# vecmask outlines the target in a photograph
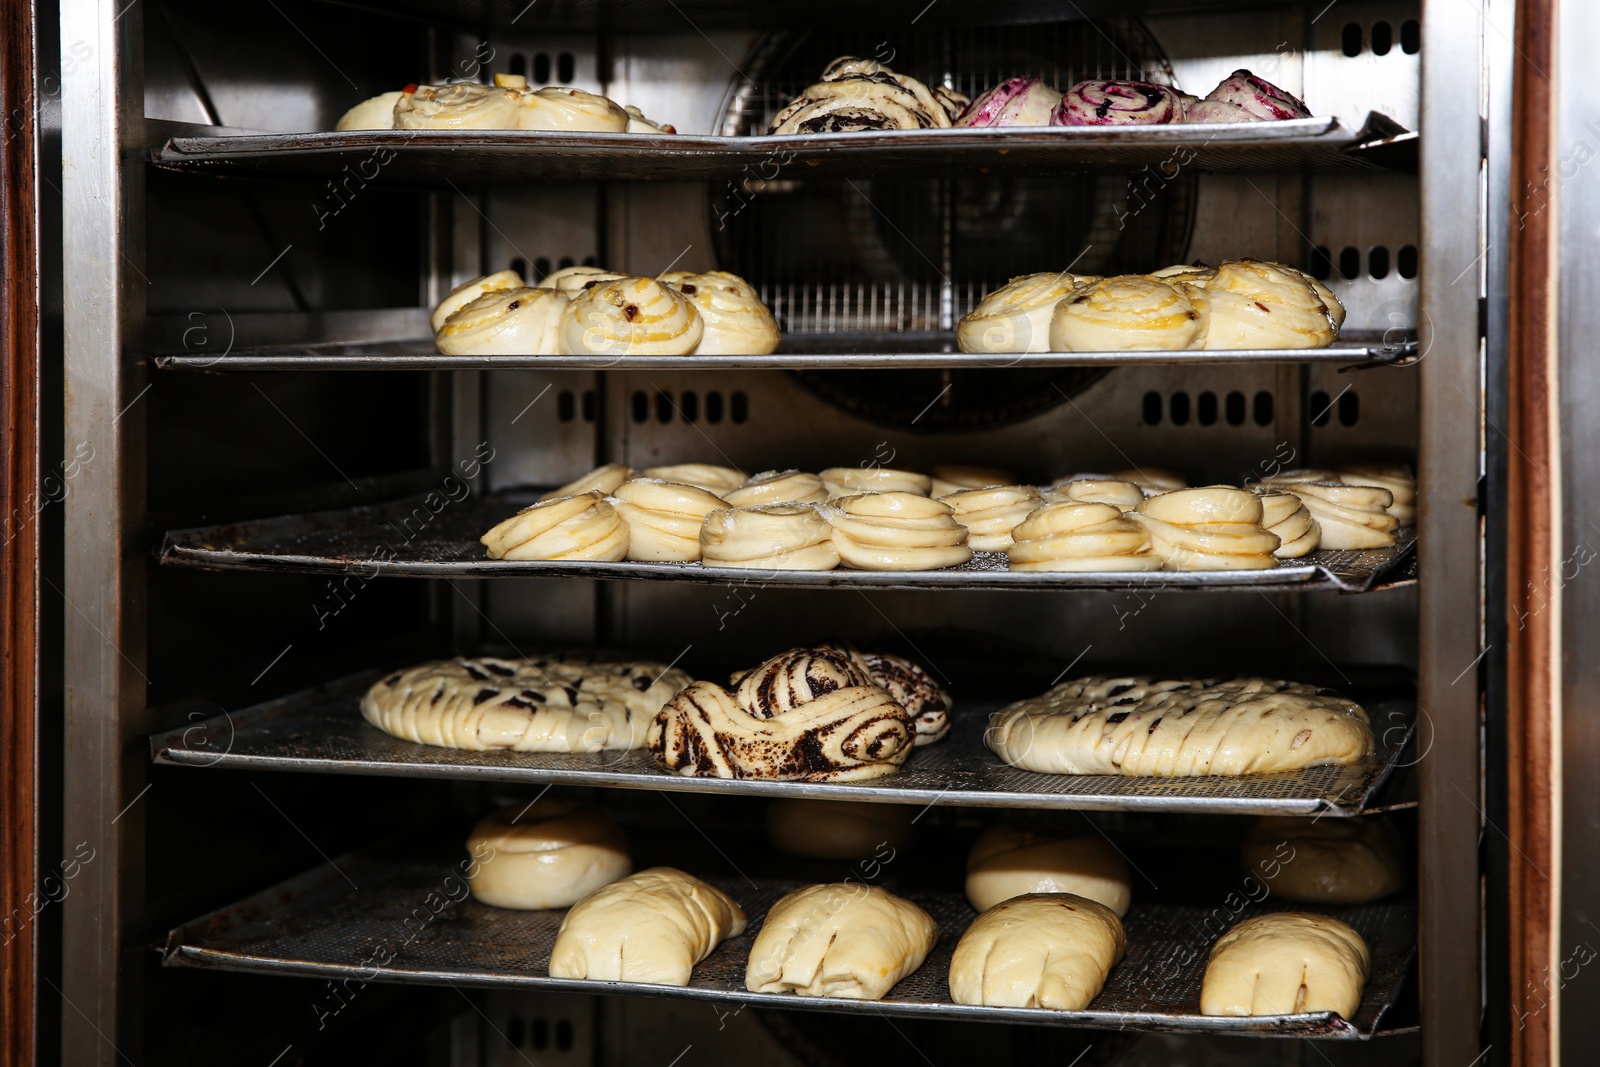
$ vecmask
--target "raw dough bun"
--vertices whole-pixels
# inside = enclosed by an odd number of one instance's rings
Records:
[[[1359,933],[1344,923],[1322,915],[1282,912],[1247,919],[1229,930],[1212,947],[1201,990],[1201,1012],[1208,1016],[1254,1016],[1332,1011],[1349,1020],[1360,1004],[1370,962],[1369,949]]]
[[[565,908],[605,885],[631,872],[632,866],[626,837],[610,817],[600,810],[572,800],[543,796],[531,804],[518,803],[491,814],[476,825],[467,841],[468,850],[478,860],[476,872],[469,877],[472,895],[481,902],[495,907],[530,910]]]
[[[951,126],[950,107],[959,102],[964,107],[966,98],[954,93],[937,94],[918,80],[896,72],[876,61],[847,56],[835,59],[823,72],[819,82],[808,87],[772,119],[768,133],[780,135],[810,134],[903,129],[947,128]]]
[[[650,722],[667,700],[693,680],[686,672],[655,662],[602,662],[587,656],[552,656],[525,660],[507,660],[483,657],[435,661],[400,671],[374,684],[362,698],[361,711],[366,721],[389,734],[414,743],[477,751],[508,749],[529,752],[590,752],[643,747]]]
[[[745,507],[783,503],[821,503],[829,497],[820,476],[795,470],[761,472],[751,477],[741,486],[722,494],[729,504],[738,507]]]
[[[729,467],[698,463],[687,463],[674,465],[651,467],[641,472],[643,477],[690,485],[723,498],[725,491],[734,489],[746,483],[746,476],[742,471]]]
[[[678,272],[660,277],[662,282],[675,289],[692,302],[704,321],[704,333],[695,354],[765,355],[776,351],[782,338],[775,320],[755,289],[741,277],[725,271],[711,271],[699,274]]]
[[[1063,683],[1040,696],[1013,703],[993,715],[983,740],[1005,762],[1022,769],[1055,774],[1110,774],[1147,777],[1230,776],[1287,772],[1314,766],[1352,764],[1373,753],[1373,737],[1366,712],[1360,706],[1311,685],[1245,678],[1222,682],[1210,679],[1157,681],[1153,678],[1092,676]]]
[[[571,299],[567,293],[552,289],[518,288],[488,292],[451,314],[436,335],[436,348],[443,355],[553,355],[559,352],[559,326],[562,314]]]
[[[975,842],[968,857],[965,889],[968,900],[980,913],[1011,898],[1037,893],[1070,893],[1101,903],[1121,917],[1127,913],[1132,896],[1127,862],[1113,844],[1101,835],[1062,837],[1034,833],[999,824],[988,827]]]
[[[607,464],[595,469],[578,479],[541,497],[542,501],[591,492],[598,492],[605,496],[611,494],[622,484],[633,476],[633,469],[623,464]]]
[[[1144,527],[1151,540],[1151,551],[1162,560],[1163,567],[1170,570],[1266,569],[1277,565],[1273,553],[1282,546],[1277,535],[1262,527],[1263,507],[1260,497],[1248,490],[1221,485],[1173,491],[1148,497],[1129,517]]]
[[[514,271],[506,270],[472,279],[453,289],[434,310],[430,318],[430,328],[436,334],[440,331],[450,316],[490,292],[526,288],[526,283],[521,275]]]
[[[1243,865],[1277,896],[1295,902],[1331,905],[1367,904],[1397,891],[1405,885],[1404,856],[1400,838],[1389,821],[1381,816],[1311,820],[1291,817],[1262,817],[1253,824],[1242,847]]]
[[[1279,538],[1281,546],[1272,553],[1279,559],[1303,557],[1319,547],[1321,536],[1320,526],[1299,498],[1291,493],[1263,486],[1255,486],[1251,488],[1261,498],[1263,509],[1261,525]]]
[[[880,1000],[901,980],[919,968],[937,939],[937,925],[924,909],[877,886],[856,883],[812,885],[787,894],[769,909],[749,954],[745,984],[749,991],[859,1000]]]
[[[1339,480],[1347,484],[1382,487],[1390,490],[1393,501],[1387,510],[1399,523],[1401,527],[1414,525],[1416,517],[1416,486],[1415,477],[1409,469],[1401,465],[1389,464],[1372,464],[1344,468],[1338,474]]]
[[[710,884],[675,868],[655,867],[608,884],[572,906],[558,928],[549,966],[550,977],[682,986],[688,986],[694,966],[726,938],[740,935],[746,927],[746,914],[736,901]]]
[[[702,339],[705,324],[692,303],[679,293],[652,278],[628,278],[596,284],[585,289],[570,303],[562,319],[561,333],[563,352],[614,356],[665,355],[686,355],[694,352]]]
[[[1231,123],[1267,121],[1234,104],[1221,101],[1199,100],[1186,105],[1183,122],[1187,124]]]
[[[907,493],[928,497],[932,487],[932,477],[914,472],[877,467],[854,468],[836,467],[821,471],[819,476],[829,497],[845,497],[866,493]]]
[[[1320,527],[1321,548],[1335,550],[1352,550],[1388,547],[1395,543],[1394,531],[1400,526],[1400,520],[1389,512],[1394,502],[1390,489],[1374,485],[1354,485],[1338,480],[1339,475],[1316,471],[1285,473],[1265,480],[1264,484],[1290,492],[1300,498]]]
[[[1051,322],[1058,303],[1081,285],[1098,279],[1062,272],[1045,272],[1017,277],[985,297],[974,310],[962,318],[957,329],[959,349],[964,352],[1014,354],[1051,352]]]
[[[524,130],[564,132],[626,132],[630,123],[629,113],[607,98],[575,88],[549,86],[523,94],[517,114],[516,128]]]
[[[829,502],[829,519],[833,527],[833,542],[845,567],[867,570],[904,571],[935,569],[963,564],[973,557],[966,528],[957,522],[951,506],[911,492],[883,492],[851,496]]]
[[[727,505],[713,494],[695,486],[649,478],[634,478],[618,487],[611,498],[616,512],[629,529],[628,559],[636,561],[667,562],[689,562],[701,559],[700,532],[705,516]]]
[[[952,1001],[962,1004],[1072,1011],[1084,1010],[1101,990],[1107,974],[1124,953],[1125,937],[1121,921],[1113,911],[1092,900],[1066,893],[1026,895],[1009,899],[982,913],[962,935],[952,957],[948,982]]]
[[[630,540],[629,528],[600,492],[587,492],[565,497],[543,500],[522,510],[493,527],[480,538],[490,558],[517,560],[619,561],[627,556]]]
[[[1204,98],[1209,101],[1229,104],[1244,110],[1255,118],[1264,121],[1276,121],[1311,117],[1311,113],[1301,100],[1277,86],[1258,77],[1246,69],[1238,69]]]
[[[1196,291],[1180,282],[1169,282],[1142,276],[1119,276],[1082,286],[1057,304],[1049,329],[1050,352],[1099,352],[1145,350],[1180,350],[1196,347],[1202,326],[1201,313],[1193,300]]]
[[[558,289],[576,294],[596,285],[609,282],[627,280],[629,276],[597,267],[584,265],[574,265],[564,268],[560,268],[548,275],[539,283],[537,287]]]
[[[1117,506],[1101,503],[1074,503],[1069,501],[1041,505],[1013,530],[1014,543],[1006,549],[1010,569],[1021,571],[1093,572],[1134,572],[1159,570],[1163,560],[1151,552],[1151,538],[1138,524],[1128,520]]]
[[[783,798],[773,801],[766,811],[767,839],[775,849],[792,855],[822,859],[861,861],[873,858],[883,859],[882,849],[898,850],[910,843],[914,833],[914,810],[905,806],[860,802]]]
[[[1110,472],[1111,478],[1130,482],[1138,486],[1147,496],[1186,488],[1188,483],[1184,476],[1166,469],[1153,467],[1143,467]]]
[[[705,515],[699,535],[703,561],[708,565],[754,569],[787,570],[829,570],[837,567],[840,558],[832,543],[832,527],[816,506],[809,504],[774,504],[745,508],[713,510]]]
[[[1282,264],[1241,260],[1224,262],[1202,289],[1194,291],[1204,316],[1203,348],[1209,350],[1272,349],[1311,349],[1327,347],[1337,337],[1344,310],[1325,288],[1315,285],[1309,275]]]
[[[953,509],[956,520],[969,531],[968,543],[974,551],[1005,551],[1013,542],[1012,532],[1042,501],[1039,491],[1031,486],[1012,485],[959,491],[938,498]]]
[[[509,130],[518,128],[518,114],[523,93],[514,89],[463,82],[419,87],[415,93],[404,94],[394,107],[394,129],[431,130],[483,129],[492,130]]]
[[[399,91],[381,94],[362,102],[349,110],[339,119],[335,127],[335,132],[374,130],[390,130],[395,128],[395,108],[405,94]]]
[[[1112,505],[1124,512],[1135,509],[1145,498],[1145,492],[1133,482],[1101,476],[1080,474],[1056,482],[1043,493],[1043,501],[1050,503],[1098,503]]]
[[[937,498],[962,490],[1016,484],[1017,477],[1007,468],[972,465],[937,465],[930,469],[931,485],[930,495]]]

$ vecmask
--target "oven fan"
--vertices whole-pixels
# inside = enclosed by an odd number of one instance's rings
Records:
[[[711,206],[719,263],[755,284],[786,333],[817,335],[825,346],[860,343],[865,351],[946,351],[953,346],[953,325],[983,297],[1019,273],[1068,269],[1087,275],[1138,272],[1185,260],[1193,219],[1197,179],[1184,173],[1130,209],[1128,181],[1122,176],[1090,174],[800,180],[781,174],[772,180],[750,179],[713,189]],[[723,134],[763,134],[771,118],[839,55],[870,56],[934,84],[947,81],[970,96],[1021,72],[1060,87],[1091,77],[1140,79],[1171,84],[1171,68],[1143,23],[1132,17],[959,30],[930,29],[895,35],[895,49],[869,28],[838,33],[770,33],[757,44],[723,105]],[[1022,421],[1079,393],[1105,372],[1089,368],[1060,369],[797,371],[794,376],[830,403],[866,420],[914,432],[980,430]]]

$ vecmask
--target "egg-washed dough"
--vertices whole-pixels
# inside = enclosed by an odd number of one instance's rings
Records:
[[[1058,774],[1109,774],[1140,777],[1231,776],[1285,772],[1312,766],[1353,764],[1369,756],[1375,747],[1366,712],[1359,705],[1311,685],[1249,678],[1228,680],[1198,679],[1160,681],[1149,677],[1091,676],[1062,683],[1041,696],[1013,703],[992,716],[984,743],[1009,764],[1027,770]]]
[[[1009,469],[990,466],[941,464],[930,468],[931,486],[930,495],[937,498],[962,490],[1017,484],[1017,478]]]
[[[1399,890],[1406,882],[1404,853],[1399,837],[1391,824],[1383,815],[1352,818],[1305,819],[1290,817],[1261,817],[1251,826],[1241,850],[1243,865],[1276,896],[1300,903],[1343,905],[1370,903]]]
[[[804,996],[862,1000],[881,1000],[898,982],[919,968],[937,939],[937,927],[933,919],[919,906],[879,887],[857,882],[812,885],[785,895],[769,910],[749,954],[745,987],[752,992],[776,993],[791,992]]]
[[[523,93],[516,89],[461,82],[441,85],[422,85],[413,93],[403,94],[394,107],[394,128],[417,130],[459,130],[463,129],[500,130],[516,129]]]
[[[1168,469],[1152,467],[1139,467],[1109,472],[1109,478],[1126,481],[1137,485],[1147,496],[1182,489],[1188,486],[1188,482],[1184,476]]]
[[[736,901],[710,884],[675,868],[654,867],[608,884],[574,905],[563,919],[557,933],[549,967],[549,977],[684,986],[689,984],[693,968],[723,940],[741,934],[746,927],[746,914]]]
[[[1260,497],[1263,509],[1261,525],[1279,538],[1280,544],[1273,554],[1278,559],[1302,557],[1317,549],[1321,542],[1321,528],[1299,497],[1291,493],[1265,486],[1253,486],[1252,490]]]
[[[704,517],[699,536],[703,561],[708,565],[750,569],[783,570],[831,570],[839,564],[840,558],[832,542],[832,527],[816,506],[809,504],[771,504],[742,508],[713,510]]]
[[[777,323],[753,286],[740,277],[729,272],[718,270],[700,273],[676,272],[661,276],[661,281],[675,289],[692,302],[704,321],[704,333],[695,354],[765,355],[775,352],[782,338]]]
[[[591,492],[598,492],[603,495],[608,495],[615,491],[621,484],[633,477],[633,469],[624,464],[607,464],[593,470],[578,479],[544,495],[539,500],[544,501]]]
[[[1162,559],[1163,567],[1170,570],[1213,570],[1264,569],[1276,566],[1274,552],[1282,546],[1278,536],[1262,526],[1263,505],[1260,497],[1250,491],[1229,486],[1216,485],[1151,495],[1128,516],[1143,526],[1151,540],[1151,551]]]
[[[734,489],[746,483],[746,475],[741,471],[730,467],[699,463],[686,463],[647,468],[640,473],[642,477],[690,485],[722,497],[725,491]]]
[[[1393,501],[1387,510],[1403,527],[1415,524],[1417,495],[1415,476],[1406,466],[1395,464],[1369,464],[1343,468],[1338,473],[1338,479],[1346,484],[1375,486],[1389,489]]]
[[[574,88],[555,86],[547,86],[538,90],[522,94],[515,128],[526,130],[564,132],[626,132],[630,124],[630,116],[626,111],[608,98]]]
[[[1181,283],[1141,276],[1117,276],[1079,287],[1057,304],[1051,319],[1049,334],[1050,352],[1101,352],[1143,350],[1184,350],[1195,346],[1203,328],[1202,312],[1196,305],[1195,290]]]
[[[1256,1016],[1332,1011],[1349,1020],[1359,1007],[1370,964],[1369,948],[1359,933],[1343,922],[1317,914],[1282,912],[1247,919],[1227,931],[1212,948],[1202,984],[1201,1011],[1206,1016]]]
[[[738,487],[721,494],[731,506],[746,507],[785,503],[822,503],[829,495],[819,475],[793,470],[762,472],[752,476]]]
[[[630,276],[594,266],[578,264],[555,270],[538,283],[538,287],[558,289],[576,294],[599,284],[626,280]]]
[[[521,275],[515,271],[507,270],[474,278],[451,290],[435,309],[430,318],[430,328],[436,334],[440,331],[450,316],[487,293],[505,290],[526,288],[526,283]]]
[[[1079,474],[1057,481],[1043,492],[1043,501],[1047,503],[1069,502],[1074,503],[1099,503],[1113,505],[1123,512],[1134,510],[1145,498],[1145,492],[1133,482],[1105,476]]]
[[[591,491],[564,497],[541,500],[491,528],[480,539],[491,559],[619,562],[628,554],[630,540],[630,529],[599,491]]]
[[[589,286],[575,297],[562,316],[561,343],[565,352],[611,356],[684,355],[695,352],[704,334],[704,321],[695,307],[686,297],[655,279],[630,277]]]
[[[1284,473],[1265,480],[1267,486],[1290,492],[1300,498],[1320,527],[1320,547],[1336,550],[1354,550],[1387,547],[1395,543],[1394,531],[1400,527],[1400,520],[1389,512],[1395,500],[1390,489],[1375,485],[1347,484],[1336,474],[1313,471]]]
[[[1051,351],[1051,322],[1058,303],[1078,286],[1098,279],[1064,272],[1045,272],[1016,277],[1000,288],[986,295],[973,311],[962,318],[957,329],[958,348],[963,352],[1004,354],[1041,353]],[[1005,484],[1009,479],[994,484]]]
[[[560,353],[560,326],[562,315],[570,301],[569,294],[557,290],[526,287],[489,291],[450,314],[435,335],[436,350],[445,355],[546,355]]]
[[[588,656],[552,656],[521,660],[480,657],[433,661],[394,673],[370,687],[360,703],[365,720],[390,734],[415,743],[477,751],[503,749],[530,752],[589,752],[642,747],[652,719],[670,697],[693,681],[686,672],[655,662],[604,662]]]
[[[949,986],[952,1001],[962,1004],[1072,1011],[1084,1010],[1093,1000],[1126,947],[1122,922],[1112,910],[1087,898],[1065,893],[1026,895],[1009,899],[982,913],[962,935],[950,963]]]
[[[947,504],[913,492],[897,491],[862,494],[829,501],[827,514],[833,529],[833,542],[845,566],[865,570],[904,571],[934,569],[958,565],[972,559],[967,529],[955,520],[953,509]]]
[[[533,910],[566,908],[596,890],[633,870],[627,840],[609,814],[579,801],[542,795],[531,803],[519,802],[486,816],[473,829],[467,841],[468,851],[479,861],[469,879],[472,897],[485,904],[503,908]]]
[[[335,132],[378,130],[390,130],[395,128],[395,108],[404,94],[400,90],[384,93],[364,101],[344,113],[335,126]]]
[[[850,468],[837,467],[820,471],[819,476],[830,497],[841,498],[864,493],[882,493],[897,492],[928,496],[932,487],[932,477],[914,472],[878,467]]]
[[[610,502],[629,529],[629,545],[626,558],[637,561],[668,562],[698,561],[701,557],[700,530],[706,515],[727,505],[718,496],[694,486],[641,477],[626,481],[614,491]]]
[[[772,802],[766,813],[767,838],[773,847],[788,854],[812,858],[862,862],[874,858],[882,860],[909,844],[914,834],[915,811],[907,806],[849,801],[822,800],[803,798],[782,798]]]
[[[1337,336],[1345,310],[1326,288],[1316,284],[1307,274],[1282,264],[1245,260],[1224,262],[1201,290],[1195,290],[1205,321],[1202,346],[1207,350],[1321,348],[1330,345]]]
[[[975,551],[1005,551],[1013,542],[1012,531],[1043,501],[1038,489],[1032,486],[1012,485],[957,491],[943,496],[938,499],[953,508],[955,520],[969,531],[968,545]]]
[[[1011,531],[1014,543],[1006,548],[1010,569],[1020,571],[1099,572],[1133,572],[1159,570],[1163,563],[1160,557],[1152,553],[1150,536],[1137,524],[1124,518],[1120,509],[1110,504],[1062,502],[1045,504],[1034,511]]]
[[[1127,861],[1109,840],[1098,833],[1071,837],[1042,834],[999,824],[988,827],[977,839],[968,856],[965,890],[968,900],[980,913],[1008,899],[1035,893],[1070,893],[1101,903],[1121,917],[1127,914],[1132,895]]]

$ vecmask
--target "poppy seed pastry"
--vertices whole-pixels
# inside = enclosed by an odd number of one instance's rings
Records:
[[[598,809],[574,800],[543,796],[530,803],[515,803],[482,819],[468,837],[467,848],[478,861],[468,879],[474,899],[490,906],[526,910],[566,908],[606,884],[630,873],[632,866],[626,837],[610,817]]]
[[[737,902],[717,888],[676,868],[655,867],[612,882],[574,904],[560,923],[551,955],[548,975],[559,978],[687,986],[695,966],[725,939],[744,932],[747,917]]]
[[[768,133],[781,135],[945,128],[952,126],[950,108],[967,101],[957,93],[937,93],[918,80],[896,72],[873,60],[844,56],[831,62],[816,83],[808,87],[772,119]]]
[[[1212,947],[1202,984],[1201,1012],[1209,1016],[1258,1016],[1332,1011],[1349,1020],[1359,1007],[1370,964],[1370,952],[1362,936],[1347,924],[1326,916],[1306,913],[1280,912],[1244,920],[1227,931]]]
[[[961,937],[951,959],[949,979],[950,999],[959,1004],[1078,1011],[1087,1007],[1099,993],[1112,966],[1123,956],[1126,940],[1122,924],[1114,911],[1093,900],[1067,893],[1028,894],[1008,899],[981,913]]]
[[[859,1000],[880,1000],[903,978],[920,968],[937,937],[937,925],[924,909],[877,886],[857,882],[812,885],[787,894],[771,907],[751,948],[746,969],[746,987],[749,991]]]
[[[987,828],[974,843],[968,857],[965,889],[968,900],[980,913],[1005,900],[1033,893],[1071,893],[1101,903],[1122,918],[1130,907],[1131,888],[1127,862],[1109,839],[1097,834],[1066,837],[1031,832],[997,823]]]

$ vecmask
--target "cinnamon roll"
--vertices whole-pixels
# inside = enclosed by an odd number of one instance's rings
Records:
[[[597,267],[585,265],[574,265],[554,271],[538,283],[538,287],[564,290],[575,294],[599,284],[608,282],[626,280],[629,276]]]
[[[511,269],[474,278],[451,290],[435,309],[430,318],[430,327],[436,335],[450,316],[487,293],[504,290],[526,288],[526,283],[521,275]]]
[[[776,351],[782,336],[771,313],[754,288],[737,275],[719,270],[696,274],[684,273],[663,276],[660,280],[691,301],[704,322],[704,332],[695,353],[712,354],[766,355]]]
[[[1088,126],[1168,124],[1180,121],[1182,116],[1182,104],[1176,93],[1166,86],[1134,81],[1090,81],[1078,82],[1068,90],[1051,115],[1051,124],[1059,126]]]
[[[1204,317],[1203,346],[1207,350],[1323,348],[1334,342],[1345,314],[1341,304],[1306,274],[1286,265],[1247,260],[1223,262],[1203,289],[1190,289]]]

